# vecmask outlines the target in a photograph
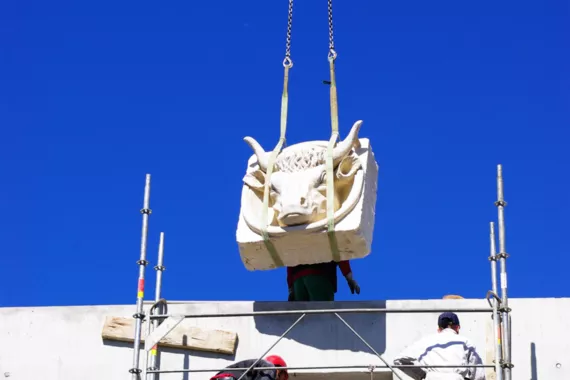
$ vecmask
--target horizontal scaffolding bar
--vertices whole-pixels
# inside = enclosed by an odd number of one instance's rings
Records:
[[[227,317],[267,316],[280,315],[314,314],[355,313],[437,313],[449,312],[462,313],[493,312],[493,308],[435,308],[431,309],[427,308],[393,308],[389,309],[385,308],[367,308],[345,309],[327,309],[305,310],[291,310],[247,312],[243,313],[228,313],[206,314],[187,314],[183,316],[186,318],[204,318]],[[165,319],[172,315],[165,314],[154,315],[148,317],[151,319]]]
[[[376,365],[371,364],[367,365],[339,366],[322,366],[300,367],[254,367],[253,370],[266,370],[270,369],[289,370],[314,370],[337,369],[366,369],[369,373],[371,367],[376,368],[389,368],[385,365]],[[394,368],[494,368],[494,365],[390,365]],[[227,368],[215,368],[213,369],[199,369],[193,370],[189,369],[167,370],[150,370],[146,373],[182,373],[217,372],[227,370]],[[245,371],[250,368],[245,367],[243,368],[230,368],[235,371]]]

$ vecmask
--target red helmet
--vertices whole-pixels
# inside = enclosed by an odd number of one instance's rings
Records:
[[[271,363],[276,367],[287,367],[287,365],[283,358],[277,355],[271,355],[267,357],[266,356],[265,360]],[[287,370],[283,370],[283,372],[285,376],[285,380],[287,380],[289,376]]]
[[[271,355],[267,357],[266,356],[265,360],[275,365],[276,366],[287,367],[287,365],[283,358],[277,355]]]

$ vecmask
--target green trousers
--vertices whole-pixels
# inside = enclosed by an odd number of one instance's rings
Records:
[[[334,294],[335,294],[333,285],[326,277],[319,275],[307,275],[296,280],[293,285],[293,290],[295,301],[334,301]]]

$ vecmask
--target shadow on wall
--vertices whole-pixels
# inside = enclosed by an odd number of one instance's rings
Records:
[[[536,355],[536,344],[533,342],[531,342],[530,346],[530,350],[531,358],[530,356],[531,372],[531,380],[538,380],[537,366]]]
[[[302,344],[324,350],[348,350],[356,352],[371,352],[366,346],[337,316],[332,314],[325,314],[307,315],[284,337]],[[385,313],[339,313],[341,317],[364,339],[380,354],[384,352],[386,347],[386,318]],[[386,308],[386,301],[339,301],[335,302],[254,302],[253,311],[299,310],[344,309],[369,308]],[[293,315],[255,316],[254,321],[256,328],[260,333],[273,336],[278,339],[303,313]]]

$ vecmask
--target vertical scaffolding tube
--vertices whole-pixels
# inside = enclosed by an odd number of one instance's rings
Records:
[[[494,223],[490,221],[490,255],[489,259],[491,262],[492,290],[494,296],[492,304],[493,312],[493,318],[495,353],[495,366],[496,380],[503,380],[502,361],[502,343],[500,323],[499,302],[497,290],[496,263],[497,256],[496,255],[496,243]]]
[[[158,259],[157,264],[154,268],[157,272],[156,280],[155,295],[155,305],[158,305],[159,314],[164,314],[164,303],[158,301],[161,299],[162,273],[165,269],[163,265],[164,249],[164,232],[160,232],[160,237],[158,253]],[[148,371],[154,371],[158,370],[157,363],[158,347],[157,343],[150,351],[147,356],[148,364]],[[152,322],[152,328],[156,329],[159,323],[159,319],[154,319]],[[152,373],[152,378],[156,380],[160,375],[157,373]],[[149,322],[149,333],[150,331],[150,324]]]
[[[139,367],[140,355],[140,347],[142,324],[144,317],[143,307],[144,295],[145,269],[148,262],[146,259],[147,241],[148,233],[148,220],[151,213],[150,206],[150,182],[151,178],[150,174],[146,174],[146,178],[143,207],[140,212],[143,216],[142,221],[141,246],[140,251],[140,259],[136,262],[139,266],[139,274],[137,292],[136,314],[132,317],[136,318],[135,333],[133,351],[133,362],[132,367],[129,371],[132,375],[132,379],[135,380],[139,379],[141,371]]]
[[[508,256],[506,252],[505,233],[504,207],[507,205],[504,200],[502,166],[500,163],[497,167],[497,200],[495,203],[498,209],[499,244],[500,272],[501,300],[502,323],[503,353],[504,362],[503,364],[505,380],[511,380],[512,376],[511,371],[512,366],[511,361],[510,323],[508,302],[507,285],[506,259]]]

